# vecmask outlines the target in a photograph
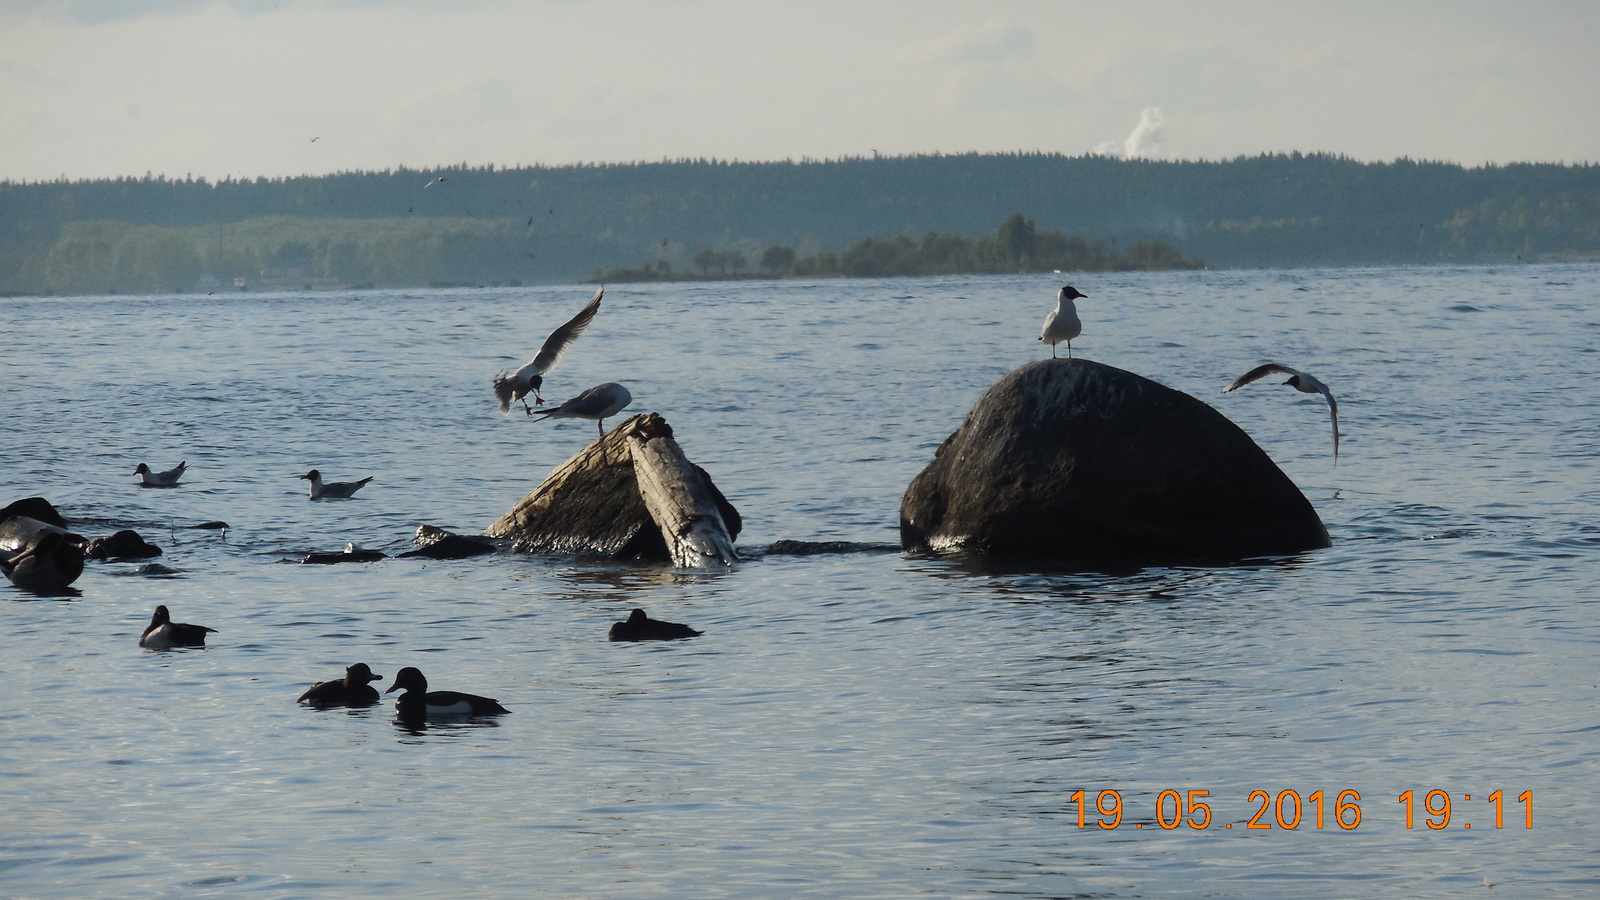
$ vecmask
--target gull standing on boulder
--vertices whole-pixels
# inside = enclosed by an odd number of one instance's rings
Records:
[[[373,475],[353,482],[337,482],[323,483],[319,470],[313,469],[298,478],[310,481],[309,497],[313,500],[318,500],[324,498],[350,498],[361,488],[373,479]]]
[[[550,334],[534,359],[510,375],[504,368],[494,377],[493,385],[501,414],[508,414],[513,402],[521,401],[530,416],[533,411],[523,398],[530,392],[536,397],[536,405],[543,405],[544,401],[539,393],[543,376],[556,366],[569,346],[580,336],[597,314],[605,291],[603,285],[587,305],[571,319]]]
[[[170,487],[178,484],[186,468],[186,461],[182,461],[174,468],[160,472],[153,472],[146,463],[139,463],[134,474],[141,476],[141,486],[148,487]]]
[[[632,399],[630,392],[622,385],[615,383],[606,383],[591,388],[552,409],[539,411],[540,421],[549,418],[581,418],[597,420],[599,433],[603,437],[603,420],[615,414],[630,404]]]
[[[1334,465],[1337,464],[1339,443],[1338,410],[1336,400],[1327,386],[1317,378],[1289,367],[1273,363],[1267,363],[1253,369],[1231,382],[1222,390],[1229,393],[1242,386],[1272,375],[1288,375],[1288,380],[1282,383],[1288,385],[1303,393],[1320,393],[1326,400],[1329,407],[1332,427]]]
[[[1052,348],[1052,357],[1056,358],[1056,345],[1064,340],[1068,343],[1070,359],[1071,355],[1071,340],[1081,334],[1082,324],[1078,316],[1073,300],[1087,297],[1072,286],[1068,285],[1061,288],[1058,294],[1056,309],[1049,313],[1045,318],[1040,338],[1041,342],[1049,343]]]

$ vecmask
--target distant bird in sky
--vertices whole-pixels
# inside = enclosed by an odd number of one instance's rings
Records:
[[[540,421],[547,418],[582,418],[596,420],[599,434],[604,436],[603,419],[613,416],[632,402],[631,393],[622,385],[615,383],[606,383],[591,388],[585,391],[554,408],[540,411]]]
[[[307,474],[298,477],[310,481],[309,497],[313,500],[318,500],[324,498],[349,498],[374,478],[371,476],[352,482],[337,482],[323,483],[320,471],[312,468]]]
[[[587,305],[568,321],[550,333],[540,350],[533,359],[513,373],[503,369],[493,378],[493,386],[501,414],[508,414],[513,403],[521,400],[528,415],[534,413],[523,398],[530,392],[534,394],[537,406],[545,403],[540,393],[543,377],[557,365],[569,347],[583,332],[596,316],[604,295],[603,285]]]
[[[434,178],[424,185],[424,189],[431,187],[433,184],[445,181],[446,177],[441,175]]]
[[[320,139],[320,136],[310,138],[310,142],[315,142]]]
[[[158,650],[166,650],[179,647],[204,646],[207,633],[216,633],[215,629],[203,626],[172,622],[168,608],[162,604],[155,609],[150,625],[144,630],[139,639],[139,645],[147,649]]]
[[[174,468],[160,472],[153,472],[146,463],[139,463],[134,474],[141,476],[141,486],[150,487],[167,487],[176,486],[179,482],[186,469],[186,461],[182,461]]]
[[[1052,357],[1056,358],[1056,345],[1064,340],[1068,343],[1070,359],[1071,355],[1071,340],[1081,334],[1082,325],[1073,302],[1074,298],[1086,298],[1074,287],[1069,285],[1061,288],[1058,294],[1056,309],[1046,315],[1039,341],[1049,343],[1052,348]]]
[[[1272,375],[1288,375],[1288,380],[1282,383],[1288,385],[1303,393],[1320,393],[1326,400],[1329,407],[1332,427],[1334,465],[1337,464],[1339,441],[1338,412],[1336,400],[1327,386],[1317,378],[1289,367],[1273,363],[1267,363],[1253,369],[1231,382],[1222,391],[1229,392],[1253,382]]]

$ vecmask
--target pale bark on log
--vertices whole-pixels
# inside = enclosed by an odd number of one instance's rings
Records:
[[[728,530],[699,470],[688,461],[675,441],[668,437],[643,438],[631,434],[632,458],[640,495],[667,544],[670,559],[675,565],[691,568],[735,565],[736,556]]]

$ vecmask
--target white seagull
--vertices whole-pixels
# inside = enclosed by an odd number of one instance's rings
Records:
[[[353,482],[339,482],[323,483],[319,470],[313,469],[298,478],[310,480],[309,498],[313,500],[318,500],[325,497],[332,498],[348,498],[352,496],[361,488],[373,479],[372,475]]]
[[[177,486],[186,468],[186,461],[182,461],[172,469],[160,472],[153,472],[148,465],[142,462],[138,464],[134,473],[141,476],[141,486],[152,487],[164,487]]]
[[[1334,464],[1337,464],[1339,442],[1338,411],[1336,400],[1327,386],[1317,378],[1289,367],[1273,363],[1267,363],[1253,369],[1231,382],[1222,391],[1230,392],[1242,386],[1272,375],[1288,375],[1288,380],[1282,383],[1292,386],[1298,391],[1309,394],[1320,393],[1326,400],[1330,410],[1332,428]]]
[[[570,345],[580,336],[597,314],[604,292],[603,285],[587,305],[571,319],[550,334],[534,359],[508,376],[507,370],[501,370],[495,377],[493,383],[501,414],[509,413],[512,403],[521,400],[528,414],[534,412],[523,399],[531,391],[536,398],[536,406],[545,403],[539,393],[543,376],[556,366]]]
[[[1087,297],[1072,286],[1068,285],[1061,288],[1058,294],[1056,309],[1046,315],[1039,341],[1049,343],[1052,347],[1052,357],[1056,357],[1056,345],[1064,340],[1068,343],[1070,359],[1071,353],[1071,340],[1081,334],[1082,326],[1072,299]]]
[[[539,411],[540,421],[549,418],[581,418],[597,420],[599,433],[603,438],[603,419],[612,416],[630,404],[632,400],[631,393],[622,385],[615,383],[606,383],[591,388],[568,400],[555,408]]]

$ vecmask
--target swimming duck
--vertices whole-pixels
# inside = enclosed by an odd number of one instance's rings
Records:
[[[319,708],[342,706],[366,706],[378,703],[380,699],[379,691],[370,686],[370,682],[382,680],[383,676],[374,674],[365,663],[357,663],[346,668],[345,676],[340,680],[320,682],[307,689],[298,699],[299,703],[308,703]]]
[[[206,633],[216,633],[216,629],[198,625],[171,622],[168,608],[160,604],[155,610],[150,625],[144,630],[139,639],[139,646],[153,650],[166,650],[178,647],[204,647]]]
[[[315,500],[325,498],[350,498],[361,488],[373,479],[372,475],[354,482],[336,482],[324,483],[319,470],[313,469],[299,478],[311,481],[309,495],[310,499]]]
[[[392,685],[384,693],[390,693],[398,689],[406,691],[396,700],[397,716],[407,724],[421,723],[430,719],[498,715],[510,712],[494,699],[452,691],[428,691],[427,679],[416,667],[405,667],[398,672]]]
[[[148,487],[170,487],[178,484],[186,468],[186,461],[182,461],[175,467],[169,470],[158,472],[152,471],[147,464],[142,462],[136,467],[135,474],[141,476],[141,486]]]
[[[643,609],[634,609],[626,621],[614,623],[610,628],[608,640],[613,641],[670,640],[699,636],[702,632],[681,624],[650,619]]]
[[[80,547],[68,540],[68,535],[58,531],[46,531],[36,541],[13,554],[0,553],[0,572],[17,587],[34,593],[47,594],[64,591],[82,573],[84,556]]]

